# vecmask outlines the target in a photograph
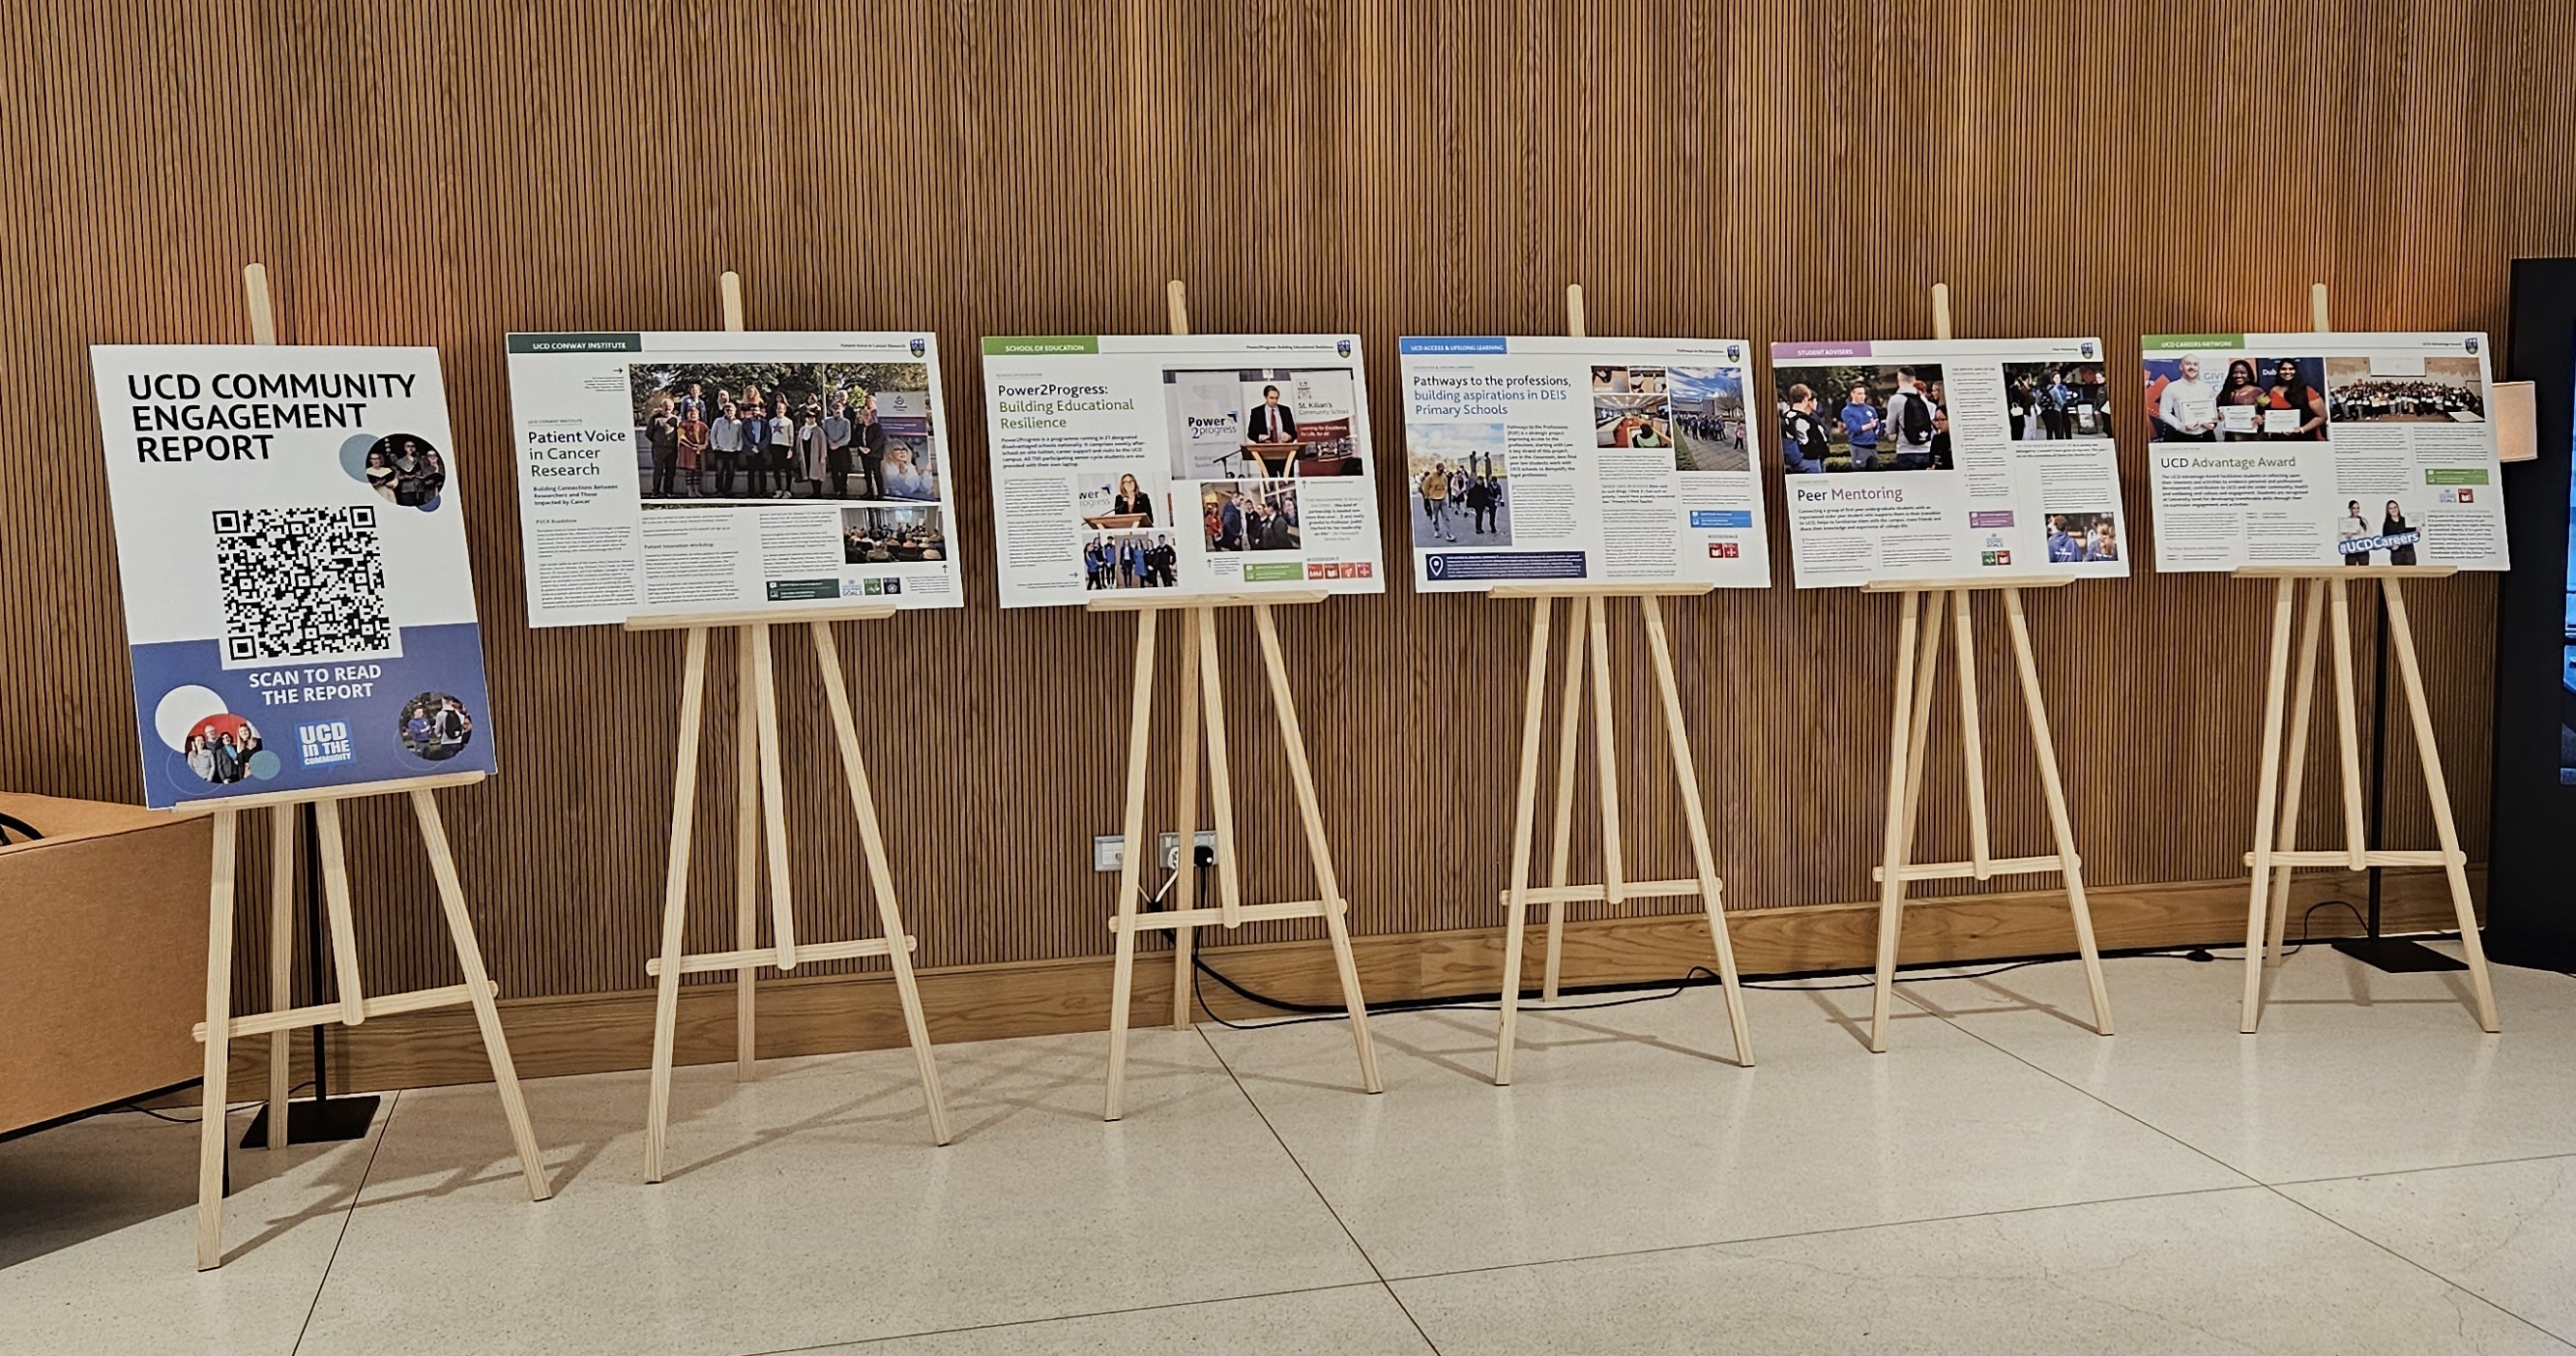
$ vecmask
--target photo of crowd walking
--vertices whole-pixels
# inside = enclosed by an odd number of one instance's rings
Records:
[[[1783,366],[1774,371],[1783,468],[1787,474],[1946,470],[1954,466],[1942,367],[1934,363],[1893,365]]]
[[[905,363],[767,363],[631,365],[641,498],[649,508],[771,500],[938,501],[940,491],[925,365]]]
[[[1413,546],[1425,549],[1442,545],[1511,546],[1508,469],[1503,458],[1506,426],[1500,422],[1416,424],[1406,429]]]
[[[1751,463],[1742,370],[1674,367],[1665,372],[1674,444],[1675,469],[1683,472],[1750,471]]]

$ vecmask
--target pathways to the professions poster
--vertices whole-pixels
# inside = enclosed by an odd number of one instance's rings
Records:
[[[102,346],[91,349],[124,603],[146,803],[155,808],[235,796],[313,790],[496,767],[457,468],[435,349],[262,346]]]
[[[1795,582],[1802,589],[1912,580],[2128,574],[2129,524],[2122,512],[2103,345],[2096,338],[1774,343],[1771,406],[1784,470]]]
[[[936,340],[927,332],[717,332],[512,334],[508,343],[529,619],[536,627],[612,623],[649,615],[754,614],[766,609],[885,605],[919,609],[963,606]]]
[[[1173,597],[1296,592],[1377,593],[1384,585],[1360,341],[1347,335],[1140,336],[988,336],[983,342],[1000,600],[1004,608],[1078,604],[1130,589]]]
[[[1717,587],[1765,587],[1769,578],[1756,431],[1747,416],[1748,345],[1742,340],[1539,337],[1409,337],[1398,340],[1403,383],[1408,529],[1418,589],[1474,592],[1505,584],[1698,582]]]
[[[2142,340],[2159,571],[2215,571],[2250,565],[2451,565],[2468,571],[2509,568],[2497,441],[2489,411],[2490,369],[2485,336],[2474,332],[2151,335]]]

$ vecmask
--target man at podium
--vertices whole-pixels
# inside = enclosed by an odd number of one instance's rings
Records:
[[[1263,386],[1261,404],[1254,407],[1247,416],[1243,448],[1263,465],[1263,473],[1294,476],[1297,451],[1297,426],[1293,411],[1281,401],[1279,388],[1275,384]],[[1269,469],[1274,464],[1283,468],[1275,473]]]

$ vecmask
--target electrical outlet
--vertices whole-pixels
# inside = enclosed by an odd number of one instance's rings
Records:
[[[1092,868],[1095,872],[1114,873],[1122,871],[1124,867],[1124,848],[1123,835],[1096,835],[1092,840]]]
[[[1163,831],[1158,838],[1158,855],[1165,870],[1177,869],[1179,862],[1179,834],[1175,831]],[[1195,832],[1195,846],[1213,852],[1216,847],[1216,833],[1210,829],[1202,829]]]

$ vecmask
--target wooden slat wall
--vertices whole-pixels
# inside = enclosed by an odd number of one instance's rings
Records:
[[[133,729],[84,344],[245,340],[238,267],[270,264],[287,342],[435,343],[446,365],[495,700],[502,778],[445,802],[494,972],[515,996],[640,987],[666,841],[679,637],[525,629],[501,336],[515,330],[714,327],[716,272],[741,270],[755,328],[934,326],[944,347],[971,607],[864,628],[844,640],[923,964],[942,966],[1100,954],[1110,885],[1087,870],[1088,837],[1116,827],[1130,621],[993,607],[977,336],[1160,328],[1162,280],[1187,278],[1199,330],[1358,330],[1367,342],[1378,447],[1396,448],[1395,336],[1556,330],[1563,283],[1586,284],[1593,331],[1824,338],[1923,333],[1929,284],[1951,282],[1961,334],[2101,334],[2124,361],[2142,330],[2303,327],[2310,281],[2330,282],[2342,327],[2504,327],[2509,256],[2576,251],[2575,95],[2562,70],[2576,11],[2549,1],[1820,0],[939,3],[99,3],[79,20],[11,0],[20,93],[0,104],[13,188],[0,208],[0,334],[17,434],[0,454],[0,786],[59,795],[135,798]],[[1490,927],[1502,871],[1526,606],[1407,593],[1289,611],[1281,620],[1360,931]],[[2129,532],[2139,575],[2031,602],[2089,875],[2106,884],[2233,875],[2250,825],[2266,598],[2258,586],[2149,572],[2150,531]],[[1774,488],[1775,590],[1681,603],[1676,641],[1734,907],[1863,899],[1878,841],[1893,600],[1792,592]],[[860,931],[861,881],[807,648],[789,632],[782,662],[801,923],[811,936]],[[2443,747],[2473,854],[2485,838],[2493,583],[2468,578],[2416,590]],[[423,862],[396,805],[353,814],[376,985],[451,979]],[[1244,622],[1228,626],[1253,889],[1306,889]],[[1632,620],[1622,620],[1632,870],[1676,871],[1682,857]],[[1998,845],[2030,851],[2045,835],[1996,612],[1982,613]],[[705,768],[700,946],[724,940],[732,762]],[[1964,820],[1955,750],[1930,769],[1926,851],[1957,850]],[[2395,778],[2392,834],[2430,843],[2422,797]],[[2147,518],[2143,430],[2126,414],[2131,523]]]

